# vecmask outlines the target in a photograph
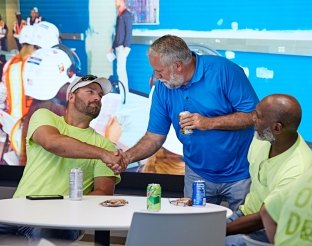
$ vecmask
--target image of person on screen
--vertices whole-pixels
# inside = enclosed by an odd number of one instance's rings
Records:
[[[42,21],[42,17],[39,15],[39,11],[37,7],[33,7],[30,11],[30,15],[27,19],[26,21],[27,25],[33,25],[38,23]]]
[[[128,79],[126,65],[128,56],[131,50],[132,36],[132,23],[133,21],[131,12],[127,8],[126,4],[126,0],[115,0],[115,5],[118,11],[117,15],[118,14],[116,22],[115,33],[111,51],[112,53],[115,49],[116,54],[117,66],[117,71],[118,79],[124,84],[126,92],[129,92]]]
[[[89,75],[82,77],[72,77],[70,60],[65,52],[56,48],[50,49],[40,49],[33,54],[29,62],[30,66],[24,68],[30,70],[37,76],[51,77],[51,73],[62,73],[57,77],[61,80],[50,83],[49,79],[41,80],[29,79],[25,86],[26,93],[39,100],[53,99],[57,93],[67,85],[66,95],[67,103],[65,115],[60,116],[45,108],[40,108],[32,114],[27,133],[27,163],[16,191],[13,197],[24,197],[28,195],[69,195],[69,171],[75,167],[80,167],[84,173],[83,186],[83,195],[113,195],[116,182],[120,182],[120,176],[114,173],[105,163],[120,163],[122,157],[118,156],[113,143],[94,131],[89,125],[90,121],[99,115],[101,107],[101,98],[111,90],[111,84],[107,79]],[[21,235],[33,240],[41,237],[74,240],[79,236],[79,231],[72,231],[15,226],[0,225],[0,234],[8,233]],[[33,63],[34,59],[41,62]],[[66,83],[65,77],[70,84]]]
[[[8,50],[7,43],[8,30],[8,26],[7,26],[0,13],[0,50],[6,51]]]
[[[155,85],[150,112],[150,116],[147,131],[137,144],[125,152],[124,157],[131,163],[150,156],[160,149],[165,141],[172,123],[178,138],[183,145],[183,155],[186,166],[185,171],[184,197],[192,197],[192,185],[195,180],[205,180],[207,189],[207,202],[211,203],[220,204],[222,200],[226,199],[231,209],[235,210],[243,203],[250,186],[250,177],[248,167],[247,152],[254,133],[253,126],[252,114],[258,102],[258,98],[242,68],[223,57],[208,55],[199,55],[191,51],[183,39],[172,35],[166,35],[153,42],[148,51],[149,61],[154,71],[154,75],[158,80]],[[191,112],[183,117],[178,116],[184,111]],[[121,170],[114,164],[114,170]],[[189,135],[184,130],[191,131]]]
[[[44,21],[33,26],[25,26],[23,27],[19,36],[19,41],[22,45],[20,52],[12,57],[5,65],[3,71],[3,81],[5,86],[6,102],[6,106],[5,110],[9,116],[11,122],[14,122],[14,126],[5,128],[11,128],[7,132],[10,136],[10,147],[8,152],[4,154],[4,160],[10,165],[25,165],[26,161],[25,148],[25,136],[20,137],[20,131],[25,123],[24,118],[28,114],[30,106],[32,102],[32,98],[25,95],[23,76],[23,72],[26,61],[36,50],[43,48],[49,48],[59,44],[59,31],[55,25],[49,22]],[[1,114],[0,120],[3,121],[4,114]]]
[[[19,40],[19,37],[23,28],[26,24],[26,21],[22,19],[22,16],[20,11],[16,12],[16,20],[13,25],[13,35],[15,39],[17,49],[20,51],[22,47],[22,46]]]

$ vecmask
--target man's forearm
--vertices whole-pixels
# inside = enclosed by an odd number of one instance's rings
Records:
[[[274,239],[276,232],[277,227],[277,223],[274,221],[270,215],[266,210],[264,206],[262,206],[261,210],[260,208],[260,213],[263,224],[265,229],[266,235],[270,243],[274,243]]]
[[[253,113],[251,112],[249,113],[238,112],[228,115],[220,116],[212,118],[209,118],[210,123],[208,123],[210,129],[229,130],[234,130],[243,129],[251,126],[254,124],[253,121],[252,117]]]
[[[263,226],[259,212],[257,213],[256,213],[244,216],[241,217],[228,224],[227,225],[226,231],[226,235],[241,234],[246,234],[259,230],[263,228]]]
[[[44,144],[43,147],[48,151],[62,157],[73,158],[99,159],[103,156],[103,152],[107,152],[107,151],[99,147],[87,144],[76,139],[70,137],[64,136],[57,136],[52,139],[51,139],[50,143]]]
[[[128,150],[127,149],[126,154],[129,159],[129,163],[130,163],[144,159],[149,157],[159,150],[159,149],[163,144],[166,138],[166,136],[154,134],[147,132],[139,141],[138,143]]]

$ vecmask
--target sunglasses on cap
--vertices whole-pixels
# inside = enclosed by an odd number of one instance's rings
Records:
[[[78,84],[81,82],[87,81],[91,81],[96,79],[99,77],[92,75],[86,75],[82,77],[71,87],[70,93],[72,90],[73,92],[73,88]]]

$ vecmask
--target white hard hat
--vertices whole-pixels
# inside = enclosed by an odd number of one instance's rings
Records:
[[[34,30],[33,44],[38,46],[41,48],[50,48],[54,46],[59,44],[59,31],[57,27],[53,24],[49,22],[45,21],[43,21],[39,23],[34,25],[35,31]]]
[[[61,87],[68,82],[72,82],[76,76],[73,72],[74,70],[72,61],[68,55],[63,50],[56,48],[48,48],[46,49],[40,49],[34,52],[27,60],[24,66],[23,75],[24,86],[25,90],[25,94],[39,100],[47,100],[51,99],[55,97]]]
[[[30,25],[25,25],[22,29],[20,34],[19,37],[19,42],[20,44],[24,44],[26,43],[32,45],[33,45],[33,39],[34,33],[35,29],[34,31],[34,26]]]

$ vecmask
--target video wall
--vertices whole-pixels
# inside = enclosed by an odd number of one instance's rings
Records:
[[[257,3],[247,3],[243,0],[234,2],[229,0],[223,1],[211,1],[201,0],[195,4],[189,1],[182,4],[177,0],[168,1],[161,0],[157,1],[128,1],[138,9],[153,5],[157,12],[153,20],[145,20],[144,26],[137,22],[133,26],[134,36],[139,37],[151,32],[154,39],[168,33],[173,33],[178,29],[182,35],[190,39],[198,31],[210,33],[215,30],[222,31],[227,35],[233,35],[247,29],[260,34],[276,30],[283,33],[292,30],[300,30],[304,32],[312,30],[312,16],[309,12],[310,6],[310,1],[284,1],[278,0],[273,3],[268,0]],[[115,64],[107,60],[106,55],[111,47],[116,19],[116,12],[114,1],[62,0],[49,1],[37,0],[32,1],[20,0],[20,9],[24,18],[28,17],[31,8],[37,7],[44,19],[53,23],[58,27],[62,35],[62,43],[75,50],[79,57],[82,65],[82,73],[108,77],[116,73]],[[149,109],[153,88],[150,83],[152,71],[146,55],[149,43],[139,43],[134,39],[127,65],[130,93],[124,94],[122,90],[118,93],[111,93],[103,98],[103,108],[99,117],[92,122],[92,126],[100,133],[112,140],[119,148],[126,150],[135,144],[144,134],[147,127],[149,115]],[[277,54],[256,52],[244,52],[223,49],[217,52],[243,67],[247,75],[260,99],[271,93],[288,93],[294,95],[302,105],[303,111],[303,119],[299,131],[307,141],[312,141],[312,112],[310,94],[312,87],[312,60],[310,56]],[[132,172],[143,172],[167,174],[184,174],[183,152],[182,146],[176,137],[175,132],[171,129],[163,148],[150,158],[130,165],[127,171]],[[141,6],[139,2],[147,3]]]

